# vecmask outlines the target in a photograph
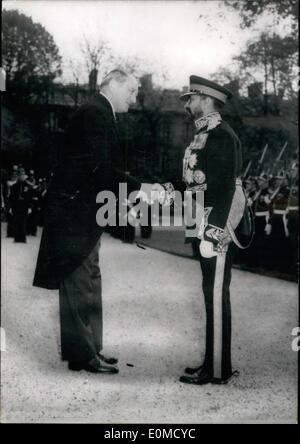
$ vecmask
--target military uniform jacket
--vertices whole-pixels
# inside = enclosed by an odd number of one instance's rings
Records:
[[[288,204],[289,192],[290,191],[288,187],[281,187],[275,197],[273,203],[273,213],[280,212],[277,214],[284,214],[284,212],[286,212]]]
[[[97,225],[96,214],[99,207],[96,202],[96,195],[104,189],[118,193],[119,182],[126,182],[128,186],[128,192],[139,189],[140,183],[124,173],[124,160],[120,141],[111,105],[104,96],[100,95],[91,102],[80,107],[72,117],[65,133],[64,147],[60,163],[54,174],[48,191],[45,218],[45,224],[42,236],[35,273],[33,285],[44,288],[57,289],[62,279],[76,269],[87,257],[99,238],[104,228]]]
[[[290,192],[288,200],[288,207],[287,209],[289,213],[293,212],[297,213],[299,208],[298,205],[298,189],[296,186],[292,186]]]
[[[242,162],[241,145],[237,136],[229,124],[222,120],[220,114],[216,112],[202,118],[195,122],[196,126],[199,128],[192,142],[186,149],[183,162],[183,179],[186,184],[187,189],[195,192],[200,191],[204,191],[204,223],[203,230],[200,230],[198,237],[212,242],[217,244],[224,234],[225,229],[236,188],[236,179],[241,175]]]

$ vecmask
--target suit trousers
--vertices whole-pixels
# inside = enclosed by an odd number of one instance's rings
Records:
[[[103,333],[102,305],[101,284],[101,275],[99,265],[99,258],[100,238],[89,255],[80,266],[76,269],[61,282],[59,291],[60,309],[61,345],[62,359],[69,361],[82,361],[89,360],[102,349]]]
[[[231,242],[227,252],[218,255],[211,258],[205,258],[200,255],[200,262],[202,273],[202,285],[204,296],[206,312],[206,348],[203,369],[209,376],[220,379],[226,379],[232,374],[231,353],[231,314],[230,293],[229,289],[231,280],[231,270],[236,246]]]

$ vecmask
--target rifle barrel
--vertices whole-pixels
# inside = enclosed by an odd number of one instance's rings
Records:
[[[289,142],[285,142],[285,143],[282,148],[278,156],[279,157],[277,157],[275,162],[278,162],[282,156],[283,153],[288,143]]]
[[[262,156],[261,157],[259,161],[259,164],[261,164],[264,158],[266,152],[268,148],[268,144],[266,144],[263,150]]]

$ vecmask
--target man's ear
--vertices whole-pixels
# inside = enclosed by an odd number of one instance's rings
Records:
[[[213,101],[212,97],[208,96],[205,96],[205,100],[207,105],[213,106],[214,105],[214,101]]]
[[[111,90],[111,91],[115,91],[116,89],[117,83],[116,79],[112,78],[109,84],[109,86]]]

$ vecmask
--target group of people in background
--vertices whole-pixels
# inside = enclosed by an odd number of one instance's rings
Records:
[[[25,243],[27,235],[36,236],[37,232],[38,226],[43,226],[44,220],[44,213],[48,184],[46,177],[36,177],[34,170],[30,169],[27,175],[24,167],[21,165],[13,165],[11,172],[4,179],[2,174],[1,201],[1,206],[2,220],[6,220],[7,224],[7,237],[14,238],[15,242]]]
[[[267,270],[272,270],[297,275],[298,239],[298,166],[295,165],[290,171],[282,171],[276,175],[267,174],[263,172],[258,175],[250,176],[244,180],[244,185],[249,205],[251,206],[254,218],[255,230],[254,239],[249,249],[240,252],[240,262],[251,268]]]

